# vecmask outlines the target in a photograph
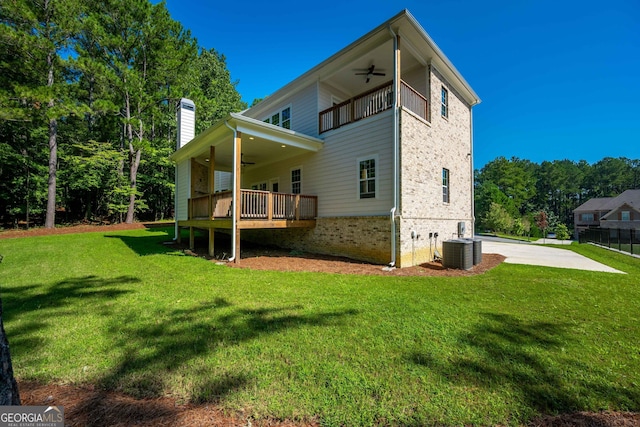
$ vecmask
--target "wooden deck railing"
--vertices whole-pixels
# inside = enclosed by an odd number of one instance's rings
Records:
[[[388,82],[382,85],[323,111],[319,112],[319,134],[382,112],[393,106],[393,86],[392,82]],[[400,91],[400,101],[401,105],[410,110],[422,118],[428,121],[428,103],[426,98],[402,80],[401,82]]]
[[[242,189],[240,193],[241,209],[241,220],[290,220],[313,219],[317,216],[317,196],[282,193],[274,193],[266,191]],[[211,219],[232,217],[232,191],[226,191],[209,195],[201,196],[189,199],[189,219]]]

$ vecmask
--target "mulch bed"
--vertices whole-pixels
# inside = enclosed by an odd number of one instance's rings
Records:
[[[62,405],[65,411],[65,425],[72,426],[121,427],[134,425],[139,426],[165,426],[190,427],[194,426],[231,427],[252,425],[270,427],[319,426],[315,421],[298,422],[268,419],[253,420],[241,413],[226,413],[215,404],[180,404],[174,399],[167,397],[152,399],[135,399],[120,393],[101,390],[91,386],[58,385],[19,381],[19,388],[23,405]],[[293,253],[273,248],[250,247],[243,252],[240,264],[228,264],[235,268],[247,268],[259,270],[298,271],[326,272],[344,274],[409,276],[464,276],[481,274],[500,264],[505,257],[495,254],[483,254],[482,262],[469,270],[444,269],[440,263],[428,263],[413,267],[383,271],[382,266],[359,262],[344,258]],[[640,413],[630,412],[576,412],[554,416],[543,416],[531,421],[527,427],[640,427]],[[51,229],[38,228],[27,230],[10,230],[0,232],[0,239],[33,236],[89,232],[106,232],[145,228],[149,224],[135,223],[102,226],[84,225]],[[194,252],[184,249],[186,253],[198,256],[204,256],[201,249]]]
[[[134,223],[130,224],[120,223],[121,224],[103,225],[80,224],[67,226],[62,226],[51,229],[47,229],[43,227],[39,227],[27,229],[7,229],[0,231],[0,239],[15,238],[37,236],[80,233],[91,232],[106,232],[139,229],[147,228],[150,224],[140,223]]]
[[[100,390],[90,386],[52,385],[42,385],[32,382],[19,382],[19,388],[23,405],[45,406],[54,405],[64,406],[65,426],[124,427],[134,425],[144,427],[195,427],[199,426],[222,427],[244,427],[249,426],[278,427],[319,427],[316,421],[298,422],[287,420],[261,419],[256,421],[240,413],[226,413],[213,404],[179,404],[173,399],[166,397],[151,399],[136,399],[119,393]],[[591,413],[586,411],[554,416],[545,416],[537,418],[528,423],[527,427],[640,427],[640,413],[618,412]]]
[[[343,274],[395,276],[446,276],[451,277],[476,275],[481,274],[495,267],[504,261],[505,257],[498,254],[483,254],[482,262],[468,270],[444,268],[440,262],[429,262],[417,266],[384,270],[385,266],[352,260],[347,258],[313,254],[303,254],[270,248],[255,249],[243,254],[238,264],[229,263],[228,265],[235,268],[243,268],[257,270],[267,270],[307,272],[319,272]]]
[[[213,404],[194,405],[190,404],[179,404],[173,399],[166,397],[151,399],[136,399],[119,393],[101,390],[90,386],[52,385],[43,385],[33,382],[18,382],[22,405],[41,406],[60,406],[64,407],[65,426],[122,427],[134,426],[149,427],[210,427],[245,427],[250,425],[269,427],[275,426],[284,427],[293,427],[297,426],[314,427],[319,425],[313,422],[299,423],[267,419],[253,420],[239,413],[232,414],[226,413]]]

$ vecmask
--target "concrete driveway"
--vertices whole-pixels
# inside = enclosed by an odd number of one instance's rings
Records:
[[[534,265],[563,268],[626,274],[623,272],[600,263],[569,250],[549,247],[531,244],[510,243],[482,240],[482,253],[497,253],[506,257],[506,263]]]

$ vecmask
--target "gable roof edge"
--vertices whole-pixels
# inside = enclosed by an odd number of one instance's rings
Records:
[[[391,34],[388,30],[395,24],[405,19],[414,28],[433,51],[446,70],[445,77],[453,76],[456,81],[455,86],[461,93],[467,102],[472,106],[479,104],[481,100],[469,84],[415,18],[406,8],[402,11],[373,29],[291,81],[275,91],[273,94],[269,95],[249,110],[259,107],[261,103],[276,104],[281,100],[292,95],[305,88],[312,83],[318,81],[320,71],[328,65],[357,48],[368,41],[385,33],[391,38]]]

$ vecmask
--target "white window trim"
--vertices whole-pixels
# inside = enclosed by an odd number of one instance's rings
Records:
[[[276,110],[272,110],[272,112],[264,117],[261,121],[271,124],[271,119],[274,115],[278,114],[279,116],[279,124],[275,126],[282,127],[283,122],[282,117],[282,112],[288,108],[290,110],[289,123],[290,121],[289,129],[293,129],[293,112],[292,105],[288,104]]]
[[[441,183],[441,187],[443,190],[446,186],[442,183],[444,170],[448,171],[447,172],[447,186],[446,184],[447,192],[447,201],[444,200],[444,192],[442,192],[443,198],[442,203],[446,204],[450,204],[451,202],[451,170],[447,168],[443,167],[441,171],[440,179]]]
[[[373,155],[362,156],[357,158],[355,164],[356,162],[356,200],[363,201],[370,200],[374,200],[378,199],[379,193],[379,187],[380,165],[379,158],[378,154],[371,154]],[[374,179],[375,185],[375,193],[374,197],[366,198],[361,198],[360,191],[360,162],[368,160],[372,160],[372,158],[375,162],[375,175]]]
[[[440,102],[440,107],[441,117],[448,119],[449,115],[449,91],[446,87],[442,86],[441,85]],[[446,93],[446,97],[445,102],[443,102],[442,97],[443,92]],[[442,109],[443,105],[445,108],[445,114],[442,114]]]
[[[292,172],[296,170],[300,170],[300,193],[298,194],[303,194],[303,168],[302,165],[290,168],[289,174],[290,192],[292,194],[294,193],[293,190]]]

